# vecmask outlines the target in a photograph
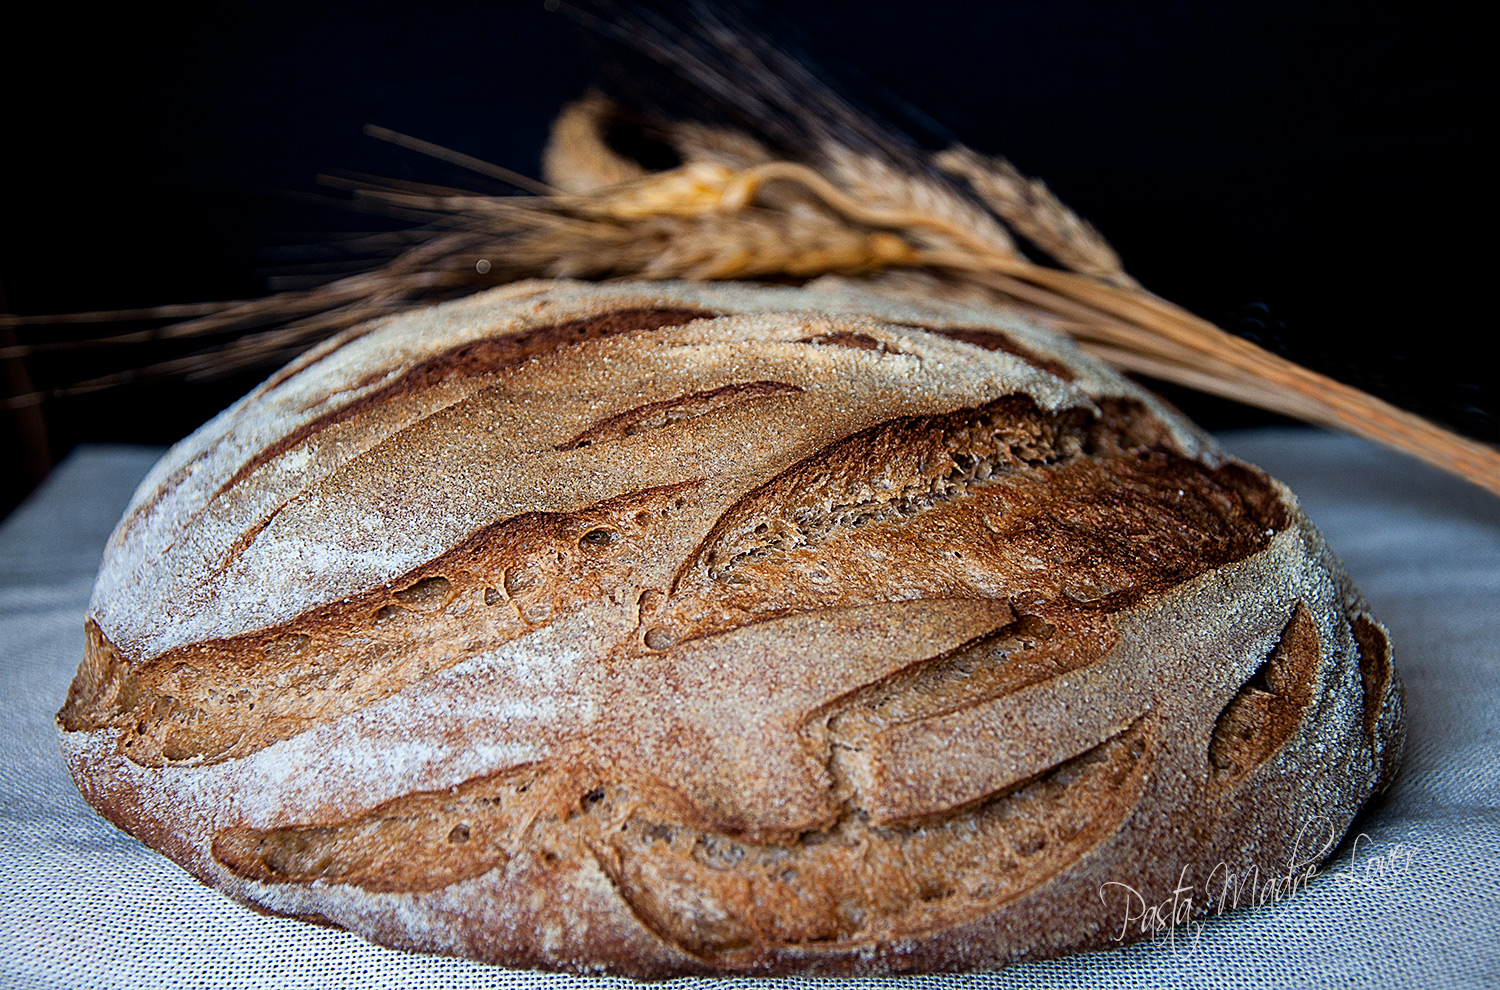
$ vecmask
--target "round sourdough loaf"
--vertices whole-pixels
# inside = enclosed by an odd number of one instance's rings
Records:
[[[902,299],[827,280],[799,289],[739,285],[524,283],[359,327],[306,354],[171,451],[143,483],[109,543],[90,609],[87,654],[59,717],[63,749],[81,791],[104,816],[234,898],[266,911],[328,921],[388,945],[526,966],[651,977],[715,973],[865,974],[977,968],[1107,946],[1151,932],[1139,914],[1190,883],[1178,920],[1213,906],[1227,876],[1305,875],[1394,772],[1402,740],[1401,694],[1385,635],[1289,492],[1135,386],[1013,312]]]

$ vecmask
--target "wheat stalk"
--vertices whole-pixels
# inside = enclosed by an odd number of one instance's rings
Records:
[[[662,213],[718,219],[678,235],[634,271],[615,267],[610,273],[693,278],[746,277],[771,273],[807,275],[821,266],[823,273],[857,274],[870,268],[925,267],[975,282],[1063,318],[1083,345],[1114,365],[1358,435],[1404,452],[1500,494],[1500,452],[1251,344],[1142,289],[1124,272],[1117,255],[1097,231],[1057,201],[1042,184],[1024,178],[1004,159],[985,159],[964,148],[936,156],[945,169],[966,179],[1000,218],[1072,271],[1048,268],[1020,257],[998,223],[975,221],[969,205],[923,177],[900,173],[874,159],[845,150],[825,148],[827,172],[799,162],[768,161],[741,168],[696,169],[693,164],[600,193],[591,210],[618,223],[629,224],[642,204],[660,200]],[[794,224],[792,211],[780,212],[785,241],[766,240],[765,215],[745,242],[756,261],[739,269],[703,262],[703,257],[724,257],[715,240],[746,235],[730,231],[723,218],[757,208],[757,195],[772,183],[794,183],[821,207]],[[829,225],[841,222],[847,227],[888,235],[878,242],[836,237]],[[848,249],[824,254],[800,248],[811,243],[809,232]],[[567,244],[552,244],[549,250],[567,252]]]
[[[263,300],[155,312],[194,317],[172,327],[116,335],[116,343],[192,338],[271,326],[169,361],[5,401],[12,408],[148,377],[212,375],[288,355],[335,330],[446,294],[522,277],[738,279],[837,275],[898,286],[940,284],[1026,306],[1060,325],[1086,349],[1117,367],[1366,437],[1500,493],[1500,453],[1231,335],[1137,285],[1098,232],[1007,161],[956,148],[931,157],[932,168],[822,139],[799,158],[773,155],[768,145],[743,132],[697,124],[653,122],[684,160],[679,168],[651,173],[611,149],[603,131],[617,107],[592,95],[560,114],[546,152],[543,184],[410,137],[376,129],[377,136],[507,181],[537,196],[482,196],[424,184],[344,176],[329,180],[358,194],[365,208],[425,223],[424,240],[377,269]],[[1022,236],[1064,267],[1048,268],[1021,255],[1011,234]],[[19,358],[49,349],[45,343],[6,345],[0,358]]]

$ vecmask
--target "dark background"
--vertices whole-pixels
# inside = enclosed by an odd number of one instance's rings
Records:
[[[1489,273],[1488,197],[1480,194],[1478,132],[1494,111],[1479,70],[1484,32],[1453,6],[1270,2],[1229,5],[1075,3],[928,3],[767,2],[749,9],[752,22],[815,59],[861,101],[890,110],[895,96],[933,118],[926,139],[949,134],[983,151],[1004,153],[1103,230],[1147,287],[1284,354],[1487,440],[1497,439],[1493,360],[1477,351],[1495,324],[1477,310]],[[609,68],[612,51],[564,17],[532,1],[505,3],[199,5],[169,16],[125,8],[84,16],[66,4],[40,10],[30,27],[11,25],[4,85],[6,108],[0,310],[43,313],[257,296],[300,256],[283,248],[344,231],[390,229],[388,221],[327,206],[315,175],[337,168],[500,191],[500,187],[361,135],[362,124],[378,123],[533,175],[552,114]],[[129,386],[0,416],[0,511],[4,511],[77,442],[168,443],[179,439],[270,372],[262,369],[217,380]],[[72,351],[3,365],[7,396],[166,356],[148,346],[125,352]],[[1175,390],[1172,398],[1211,428],[1274,422],[1276,417]]]

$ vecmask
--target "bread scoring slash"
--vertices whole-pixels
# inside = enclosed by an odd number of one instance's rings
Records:
[[[89,649],[58,718],[64,751],[80,791],[105,817],[232,897],[263,910],[327,921],[387,945],[521,966],[655,978],[696,974],[873,974],[976,969],[1114,945],[1133,936],[1105,885],[1126,885],[1150,904],[1170,899],[1184,872],[1278,870],[1325,855],[1306,836],[1336,837],[1393,775],[1402,745],[1402,695],[1385,634],[1284,485],[1230,456],[1168,406],[1015,312],[898,297],[827,279],[802,288],[646,283],[527,282],[358,327],[309,352],[173,449],[144,481],[110,541],[88,613]]]

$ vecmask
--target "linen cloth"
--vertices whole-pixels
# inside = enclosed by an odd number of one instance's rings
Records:
[[[1335,858],[1295,892],[1192,925],[1164,926],[1154,939],[1116,951],[1022,965],[991,973],[875,980],[684,980],[693,987],[824,987],[858,983],[860,990],[1151,987],[1459,987],[1500,985],[1500,499],[1355,439],[1289,428],[1227,434],[1226,446],[1290,484],[1389,630],[1407,696],[1409,736],[1404,765],[1391,792],[1364,812]],[[626,980],[536,974],[384,949],[342,931],[257,914],[198,884],[179,868],[97,817],[75,791],[59,755],[53,719],[84,650],[83,618],[102,547],[133,489],[161,450],[95,446],[77,451],[0,528],[0,984],[15,988],[103,987],[152,988],[472,987],[612,989],[633,986]]]

